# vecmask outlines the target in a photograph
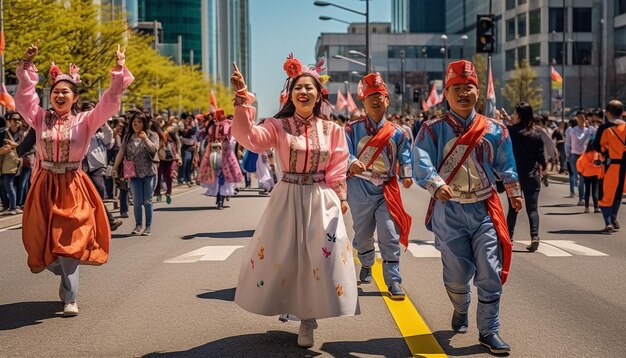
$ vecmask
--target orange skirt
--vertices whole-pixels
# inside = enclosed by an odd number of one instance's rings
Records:
[[[108,258],[111,235],[110,227],[104,205],[96,189],[87,175],[81,170],[72,171],[61,174],[56,174],[40,168],[35,174],[25,204],[23,219],[22,240],[28,255],[28,265],[34,274],[44,270],[60,256],[79,259],[82,264],[101,265],[107,262]]]

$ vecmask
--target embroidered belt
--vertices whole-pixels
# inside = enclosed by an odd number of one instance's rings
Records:
[[[74,171],[79,169],[81,165],[81,162],[59,162],[41,161],[40,163],[42,168],[56,174],[63,174],[69,171]]]
[[[367,171],[365,171],[360,174],[355,174],[355,176],[368,181],[377,186],[380,186],[390,178],[387,174],[383,174],[375,172]]]
[[[479,202],[488,199],[492,193],[492,186],[487,188],[476,191],[470,192],[460,192],[454,191],[454,196],[449,200],[457,202],[461,204],[469,204]]]
[[[307,173],[283,173],[281,181],[293,184],[304,185],[311,185],[317,182],[324,181],[325,177],[325,173],[317,173],[313,174]]]

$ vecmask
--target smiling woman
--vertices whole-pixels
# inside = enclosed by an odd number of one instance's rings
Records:
[[[77,67],[71,63],[69,73],[65,74],[53,63],[50,70],[52,90],[50,95],[52,110],[41,109],[35,90],[39,77],[33,61],[39,50],[39,42],[29,46],[15,73],[19,81],[15,97],[16,109],[36,133],[39,170],[35,171],[32,187],[25,203],[23,221],[30,224],[23,227],[22,240],[28,255],[28,265],[33,273],[38,273],[47,269],[60,276],[59,297],[64,304],[64,316],[74,316],[78,314],[76,299],[79,281],[79,264],[101,265],[107,262],[111,233],[105,209],[99,194],[89,178],[81,169],[81,163],[89,147],[91,138],[99,127],[106,124],[107,120],[119,110],[121,94],[133,80],[133,76],[125,66],[124,52],[118,47],[116,54],[116,66],[111,72],[111,85],[93,110],[77,113],[75,107],[78,100],[77,84],[81,82]]]
[[[252,104],[255,98],[248,92],[243,76],[235,65],[231,83],[236,92],[235,111],[232,133],[239,143],[253,152],[261,153],[275,147],[280,166],[284,171],[281,180],[272,191],[269,203],[244,256],[237,287],[235,302],[247,311],[264,315],[286,314],[300,318],[301,322],[297,344],[302,347],[311,347],[314,341],[312,332],[317,326],[316,319],[341,316],[350,316],[358,313],[357,293],[351,243],[348,237],[342,215],[347,210],[346,197],[346,168],[348,157],[346,139],[342,128],[323,117],[328,104],[323,97],[323,60],[314,68],[305,67],[290,54],[283,67],[288,76],[281,97],[282,109],[272,118],[268,118],[255,126],[256,109]]]

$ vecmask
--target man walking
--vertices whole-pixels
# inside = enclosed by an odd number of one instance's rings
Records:
[[[376,229],[383,263],[383,274],[391,299],[404,299],[405,294],[400,285],[402,281],[399,268],[400,244],[407,247],[411,223],[411,218],[404,210],[400,194],[396,169],[399,165],[399,177],[406,189],[412,185],[412,163],[410,145],[410,135],[399,126],[386,119],[385,114],[389,104],[387,88],[380,74],[373,73],[365,76],[359,85],[359,97],[363,102],[366,112],[366,117],[347,123],[345,130],[350,154],[348,165],[350,175],[347,181],[347,199],[351,210],[355,234],[354,241],[362,266],[359,278],[364,284],[372,281],[371,269],[375,260],[375,253],[373,233]]]
[[[416,162],[414,175],[418,184],[428,191],[432,196],[426,219],[427,228],[435,233],[435,246],[442,254],[444,286],[453,305],[452,327],[455,332],[464,333],[468,330],[468,311],[470,303],[470,282],[473,278],[478,294],[477,320],[479,332],[479,342],[490,349],[491,353],[504,353],[510,351],[510,347],[499,335],[499,308],[503,285],[509,272],[512,248],[501,203],[494,188],[495,172],[502,179],[513,208],[518,212],[522,206],[521,191],[509,135],[504,125],[477,113],[474,109],[478,96],[478,80],[473,62],[462,60],[448,64],[444,93],[451,110],[442,117],[432,119],[424,123],[418,135],[413,152]]]

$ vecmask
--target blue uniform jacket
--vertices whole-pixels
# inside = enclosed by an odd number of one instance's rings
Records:
[[[407,134],[401,127],[394,124],[396,130],[389,143],[379,156],[375,162],[369,169],[393,178],[396,174],[396,164],[398,163],[400,168],[399,173],[401,179],[412,177],[412,155],[410,145],[410,140]],[[345,129],[348,146],[350,154],[349,157],[348,168],[358,159],[357,157],[361,150],[369,140],[385,123],[387,119],[383,118],[380,123],[377,124],[368,116],[361,119],[347,123]],[[367,165],[367,163],[362,164]]]

